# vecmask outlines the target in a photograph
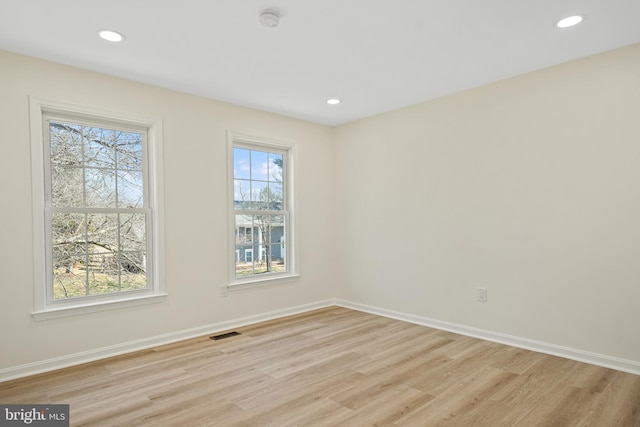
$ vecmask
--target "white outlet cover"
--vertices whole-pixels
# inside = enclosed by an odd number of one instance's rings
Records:
[[[228,295],[228,286],[226,285],[221,285],[219,288],[220,293],[220,297],[227,297]]]
[[[479,302],[486,302],[487,300],[487,288],[478,288],[477,291],[477,297]]]

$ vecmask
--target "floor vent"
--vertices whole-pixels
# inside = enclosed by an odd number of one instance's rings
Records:
[[[215,340],[220,340],[225,338],[234,337],[232,336],[242,335],[238,332],[233,331],[233,332],[224,333],[219,335],[211,336],[210,339]]]

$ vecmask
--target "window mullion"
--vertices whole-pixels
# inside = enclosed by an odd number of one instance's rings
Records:
[[[84,215],[84,223],[85,245],[84,249],[85,255],[85,295],[90,295],[89,288],[89,272],[90,266],[89,262],[88,237],[88,215],[86,212]]]
[[[130,213],[142,213],[146,214],[150,213],[150,209],[146,208],[85,208],[87,209],[79,208],[57,207],[50,207],[51,211],[55,213],[64,213],[71,214],[75,213],[80,214],[86,213],[93,214],[107,214]]]
[[[281,215],[285,212],[289,212],[286,210],[247,210],[237,209],[234,211],[236,215],[248,215],[246,216],[253,215]]]
[[[122,261],[121,248],[122,250],[120,227],[121,229],[121,218],[119,212],[116,216],[116,252],[115,257],[116,255],[116,260],[118,279],[118,291],[120,292],[122,289]]]

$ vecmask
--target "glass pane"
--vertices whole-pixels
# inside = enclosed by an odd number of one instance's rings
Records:
[[[115,175],[114,170],[103,169],[85,169],[86,207],[94,207],[116,208]]]
[[[117,292],[120,290],[118,269],[117,256],[116,252],[98,253],[93,253],[90,246],[88,260],[88,282],[89,294],[93,295]]]
[[[87,242],[89,246],[90,253],[95,253],[112,252],[118,250],[118,218],[117,214],[89,214],[87,218]]]
[[[120,231],[120,248],[124,251],[135,251],[142,252],[146,251],[146,214],[120,214],[120,223],[119,227]]]
[[[245,180],[234,180],[234,209],[250,209],[251,207],[250,199],[251,185],[251,181]]]
[[[280,244],[274,244],[269,247],[271,257],[271,261],[270,272],[282,272],[286,271],[285,264],[285,258],[283,249]]]
[[[236,240],[236,246],[250,244],[252,243],[254,238],[253,233],[253,218],[249,215],[236,215],[236,226],[235,230]]]
[[[85,296],[86,294],[86,277],[84,271],[79,274],[60,273],[56,272],[54,275],[53,288],[53,299],[56,300],[76,297]]]
[[[81,134],[81,126],[57,122],[50,122],[49,126],[50,138],[50,146],[51,160],[52,164],[65,165],[74,165],[78,166],[83,164],[83,150]]]
[[[116,144],[117,166],[120,170],[141,171],[143,170],[142,165],[142,134],[138,133],[118,131]]]
[[[283,242],[284,238],[285,223],[284,220],[285,217],[281,215],[273,215],[271,218],[271,228],[270,237],[271,237],[269,242],[272,244],[280,244]]]
[[[122,252],[120,255],[120,264],[121,268],[120,272],[121,276],[121,290],[125,291],[127,290],[142,289],[147,288],[146,272],[147,268],[146,263],[146,252]]]
[[[286,259],[285,236],[285,216],[281,215],[273,215],[271,218],[271,224],[270,241],[272,258],[272,272],[281,272],[286,271]]]
[[[73,247],[66,245],[57,245],[52,248],[53,254],[53,265],[54,273],[69,274],[78,272],[79,268],[79,262],[84,260],[86,257],[86,253],[82,251],[84,245],[80,245]]]
[[[234,148],[234,178],[239,179],[251,179],[251,167],[250,150],[238,148]]]
[[[253,257],[254,249],[252,245],[243,244],[241,245],[236,245],[236,256],[235,271],[237,277],[249,276],[253,274]]]
[[[236,246],[253,242],[254,237],[253,234],[253,217],[250,215],[235,215],[235,226]]]
[[[261,244],[259,247],[259,253],[255,261],[254,274],[260,274],[271,273],[276,271],[277,263],[274,263],[273,256],[273,249],[271,245],[267,245]]]
[[[255,151],[251,150],[251,179],[255,181],[256,180],[267,181],[269,174],[269,166],[268,153],[260,151]]]
[[[83,191],[84,187],[83,180],[83,169],[75,167],[65,167],[53,165],[51,179],[52,203],[54,207],[74,207],[78,208],[83,206]]]
[[[279,182],[283,182],[283,154],[269,153],[269,157],[270,161],[269,166],[269,181]]]
[[[84,252],[84,249],[79,251],[74,249],[75,245],[84,245],[86,228],[85,214],[66,214],[56,213],[52,215],[52,221],[51,225],[52,229],[52,242],[54,248],[60,246],[67,247],[67,250],[74,252]],[[78,246],[82,248],[85,246]]]
[[[268,210],[283,210],[283,187],[281,183],[273,182],[269,184],[269,205]]]
[[[284,232],[285,228],[285,215],[236,215],[236,243],[235,250],[236,266],[235,270],[237,277],[249,276],[255,274],[260,274],[286,271],[286,263],[285,238]],[[253,240],[247,239],[250,232]]]
[[[268,209],[269,195],[268,183],[266,182],[252,181],[251,195],[252,209],[261,210]]]
[[[254,223],[256,238],[254,240],[260,244],[264,244],[268,243],[268,237],[267,239],[269,228],[269,215],[254,215]]]
[[[86,295],[86,245],[83,243],[59,243],[53,245],[52,267],[53,265],[53,296],[54,300]]]
[[[149,288],[146,281],[146,275],[143,273],[130,273],[125,270],[121,274],[121,290],[124,291],[143,289]]]
[[[144,189],[142,172],[136,171],[118,171],[117,181],[118,187],[118,207],[123,208],[139,208],[144,207]]]
[[[111,169],[115,167],[116,163],[115,158],[115,147],[116,143],[114,130],[109,130],[93,127],[88,127],[83,127],[85,164],[92,167],[105,168]]]

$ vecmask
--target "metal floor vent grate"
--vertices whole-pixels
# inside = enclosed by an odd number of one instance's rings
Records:
[[[210,339],[215,340],[220,340],[225,338],[234,337],[232,336],[242,335],[238,332],[235,331],[231,332],[230,332],[212,336],[211,335]]]

